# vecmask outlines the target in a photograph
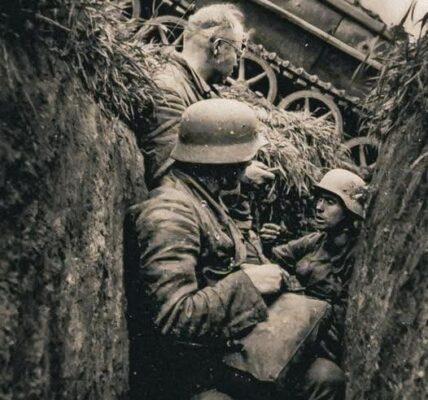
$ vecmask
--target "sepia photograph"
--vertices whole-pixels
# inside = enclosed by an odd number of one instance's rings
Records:
[[[0,0],[0,400],[428,400],[428,0]]]

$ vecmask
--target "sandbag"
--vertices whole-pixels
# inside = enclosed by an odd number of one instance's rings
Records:
[[[256,325],[254,329],[239,341],[242,346],[242,350],[228,353],[224,356],[223,361],[227,366],[238,370],[253,377],[259,381],[273,383],[279,386],[284,382],[289,368],[300,354],[315,341],[319,327],[322,321],[329,317],[331,306],[325,301],[294,293],[284,293],[269,308],[269,315],[267,320]]]

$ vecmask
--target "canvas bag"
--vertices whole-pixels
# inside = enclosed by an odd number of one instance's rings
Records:
[[[298,359],[299,355],[315,342],[320,324],[330,316],[331,306],[325,301],[295,293],[284,293],[277,298],[269,308],[268,319],[257,324],[251,332],[239,340],[239,344],[243,346],[241,350],[228,353],[223,357],[223,361],[227,366],[250,375],[260,382],[273,383],[280,388],[284,382],[289,369]]]

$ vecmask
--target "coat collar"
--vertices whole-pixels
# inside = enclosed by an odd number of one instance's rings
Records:
[[[182,55],[175,51],[171,55],[171,59],[178,63],[182,68],[186,70],[200,93],[203,93],[205,98],[211,97],[215,97],[219,95],[218,91],[214,87],[210,85],[195,71],[193,67],[191,67]],[[213,92],[216,95],[212,96]]]

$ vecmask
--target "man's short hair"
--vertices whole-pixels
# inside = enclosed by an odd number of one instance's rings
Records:
[[[233,30],[238,27],[244,30],[244,15],[235,5],[228,3],[222,3],[220,4],[216,4],[204,7],[200,9],[194,14],[189,17],[188,23],[185,34],[185,38],[188,38],[198,33],[205,33],[210,38],[216,37],[217,35],[225,30],[231,29]]]

